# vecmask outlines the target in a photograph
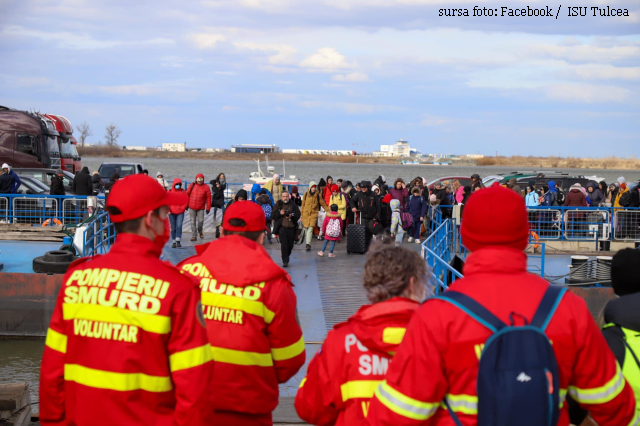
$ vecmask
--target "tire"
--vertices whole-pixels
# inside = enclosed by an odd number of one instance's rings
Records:
[[[62,245],[59,249],[59,251],[66,251],[70,252],[73,256],[77,256],[77,252],[74,246],[69,244],[64,244],[66,245]]]
[[[70,251],[64,250],[53,250],[55,251],[50,251],[46,253],[42,256],[43,260],[49,263],[71,263],[74,259],[74,255]]]
[[[32,266],[34,272],[38,273],[57,274],[65,274],[71,262],[49,262],[44,260],[44,256],[34,258]]]

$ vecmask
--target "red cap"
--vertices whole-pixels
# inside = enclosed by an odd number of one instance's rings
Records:
[[[470,197],[464,208],[464,215],[461,226],[461,234],[464,245],[472,252],[487,246],[501,246],[510,247],[520,250],[525,250],[529,240],[529,228],[527,211],[522,197],[512,190],[498,186],[475,191]]]
[[[225,231],[240,232],[249,232],[262,231],[266,229],[266,219],[262,208],[252,201],[235,201],[230,207],[226,209],[222,226]],[[232,219],[240,219],[245,222],[245,226],[232,226],[229,221]]]
[[[130,175],[116,182],[113,186],[107,200],[107,207],[114,207],[120,210],[121,214],[116,214],[110,213],[110,218],[112,222],[117,223],[139,218],[152,211],[162,206],[183,205],[188,202],[188,196],[183,192],[168,192],[153,178],[143,174]]]

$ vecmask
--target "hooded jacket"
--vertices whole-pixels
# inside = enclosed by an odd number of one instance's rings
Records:
[[[80,172],[75,175],[72,185],[72,189],[75,195],[84,196],[89,196],[93,195],[93,182],[88,167],[84,166]]]
[[[108,254],[80,259],[71,264],[62,282],[47,334],[40,378],[40,424],[45,425],[89,425],[93,424],[203,426],[209,424],[213,413],[214,398],[212,353],[205,330],[198,319],[199,292],[194,281],[184,276],[173,266],[159,260],[161,249],[146,237],[124,233],[118,235]]]
[[[588,207],[586,197],[580,188],[572,187],[572,188],[567,195],[564,202],[564,206],[573,207]]]
[[[601,205],[600,204],[604,202],[604,197],[601,191],[598,186],[598,185],[593,182],[591,182],[587,184],[587,189],[589,188],[593,188],[593,192],[588,192],[588,194],[591,200],[591,206],[592,206],[596,207]]]
[[[271,179],[264,184],[263,188],[266,189],[273,195],[276,194],[274,195],[276,196],[271,198],[276,198],[279,200],[282,193],[284,189],[282,184],[280,181],[280,183],[276,185],[273,179]]]
[[[330,211],[330,209],[320,194],[315,181],[310,181],[308,189],[303,196],[301,210],[302,221],[305,228],[316,226],[318,218],[318,213],[321,207],[325,209],[325,211]],[[311,194],[311,189],[315,186],[316,188],[315,194]]]
[[[278,404],[278,384],[286,382],[301,368],[305,360],[305,347],[301,330],[296,317],[296,299],[290,277],[283,269],[276,265],[262,245],[240,235],[229,235],[209,243],[205,251],[182,262],[179,266],[183,273],[197,277],[200,281],[202,308],[214,360],[214,374],[212,390],[217,409],[242,413],[259,414],[269,414]]]
[[[459,402],[452,407],[463,425],[475,425],[477,421],[477,380],[479,360],[478,351],[492,334],[490,330],[452,304],[438,298],[433,298],[426,301],[416,312],[386,377],[371,403],[367,420],[374,425],[412,426],[422,425],[453,426],[452,417],[440,404],[445,397],[451,402]],[[562,405],[558,426],[569,426],[569,419],[565,397],[568,391],[587,410],[598,424],[625,425],[633,424],[635,413],[632,389],[622,378],[620,369],[582,298],[566,291],[546,329],[546,334],[552,342],[559,370],[560,398]],[[471,297],[508,325],[513,317],[515,326],[525,325],[523,318],[531,320],[549,283],[539,277],[527,272],[527,257],[524,252],[510,247],[488,246],[470,253],[464,267],[464,278],[456,280],[451,289]],[[421,414],[418,419],[405,416],[413,409]],[[400,410],[401,401],[408,401],[409,410]],[[385,399],[383,395],[393,395],[393,399]],[[594,405],[595,395],[602,395]]]
[[[4,173],[0,170],[1,175],[0,176],[0,193],[16,193],[21,184],[21,181],[19,177],[11,168],[7,163],[2,164],[2,169],[8,168],[8,173]]]
[[[393,199],[399,200],[400,206],[405,207],[406,201],[409,197],[409,192],[407,188],[403,188],[397,189],[395,185],[399,182],[404,183],[404,182],[401,178],[397,178],[394,184],[394,187],[389,189],[389,193]]]
[[[622,195],[628,192],[629,192],[629,188],[628,188],[625,183],[625,187],[623,190],[622,186],[620,186],[615,194],[614,203],[614,207],[625,207],[620,204],[620,199]]]
[[[185,192],[183,183],[180,178],[175,178],[172,183],[172,188],[171,186],[170,192]],[[182,214],[186,211],[187,204],[183,204],[185,205],[174,205],[170,206],[169,212],[172,214],[177,215]],[[176,188],[176,185],[180,185],[180,189]]]
[[[225,201],[225,196],[224,191],[221,186],[219,189],[216,185],[217,181],[218,180],[214,180],[211,186],[212,196],[212,206],[219,209],[224,207]]]
[[[408,199],[407,211],[413,216],[414,222],[419,222],[419,218],[425,217],[427,211],[428,205],[424,198],[419,195],[413,195]]]
[[[330,205],[334,204],[338,205],[338,212],[342,220],[345,220],[347,215],[346,213],[347,205],[347,201],[346,196],[339,191],[337,185],[333,185],[338,192],[336,195],[331,194],[327,203],[326,203],[330,211]]]
[[[361,307],[347,322],[336,325],[328,334],[322,346],[308,366],[307,375],[302,382],[295,399],[295,407],[299,417],[311,424],[320,425],[354,426],[365,425],[370,400],[373,396],[376,388],[382,383],[392,358],[401,342],[410,319],[419,306],[417,302],[404,298],[396,297],[389,300]]]
[[[189,196],[189,200],[188,207],[193,210],[204,210],[209,211],[211,208],[212,197],[211,192],[208,186],[204,184],[204,178],[204,174],[196,174],[196,180],[202,177],[203,181],[202,185],[196,182],[191,183],[187,191],[187,195]]]
[[[168,183],[164,178],[164,177],[161,178],[160,176],[164,176],[159,170],[156,175],[156,179],[159,184],[166,190],[169,188],[169,184]]]
[[[104,192],[104,186],[98,172],[94,172],[91,177],[93,188],[93,195],[95,196],[102,192]]]
[[[401,234],[405,232],[402,226],[401,214],[400,207],[400,200],[394,199],[390,201],[390,206],[392,210],[391,226],[390,229],[391,234]]]
[[[523,196],[523,192],[520,186],[518,185],[517,180],[516,178],[511,178],[509,181],[509,187],[518,194],[518,195]]]
[[[51,180],[50,193],[50,195],[58,195],[62,196],[66,195],[66,193],[64,187],[63,180],[59,177],[56,175],[54,175]]]

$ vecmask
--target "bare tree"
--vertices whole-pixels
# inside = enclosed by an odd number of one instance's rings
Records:
[[[114,124],[113,123],[106,127],[105,132],[106,132],[104,136],[106,141],[105,141],[107,146],[112,147],[116,146],[117,145],[117,141],[121,134],[121,130]]]
[[[93,133],[89,125],[85,120],[81,124],[76,127],[76,130],[81,133],[79,135],[81,146],[84,147],[86,138],[93,135]]]

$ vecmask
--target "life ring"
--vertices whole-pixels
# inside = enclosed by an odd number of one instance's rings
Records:
[[[62,222],[56,218],[52,218],[54,219],[47,219],[47,220],[43,222],[42,226],[45,227],[51,225],[52,223],[58,226],[62,226]]]
[[[530,231],[530,235],[536,242],[536,244],[534,246],[534,250],[539,248],[541,246],[538,244],[540,240],[539,241],[539,236],[534,231]]]

